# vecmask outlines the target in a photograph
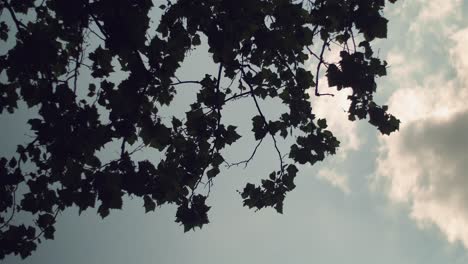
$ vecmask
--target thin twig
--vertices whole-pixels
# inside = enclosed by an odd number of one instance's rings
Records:
[[[319,63],[318,63],[316,72],[315,93],[316,96],[320,96],[324,95],[335,96],[332,94],[326,93],[320,94],[318,90],[319,82],[319,76],[321,64],[323,63],[323,57],[325,49],[328,44],[327,40],[324,40],[319,59]]]
[[[16,212],[16,191],[18,187],[18,185],[17,184],[12,192],[13,192],[12,210],[12,212],[9,218],[4,224],[0,226],[0,230],[9,225],[9,224],[12,220]]]
[[[16,26],[18,31],[20,31],[24,29],[28,29],[27,28],[16,16],[16,14],[15,12],[11,6],[8,2],[9,1],[3,0],[5,6],[9,12]]]
[[[209,152],[210,152],[210,157],[213,158],[214,154],[217,153],[216,140],[219,135],[219,131],[222,114],[221,116],[221,106],[219,102],[217,102],[216,105],[216,109],[218,117],[217,121],[217,125],[216,129],[214,133],[215,134],[215,138],[212,146]],[[197,181],[192,189],[191,196],[190,194],[189,200],[193,200],[192,199],[199,184],[202,182],[203,176],[210,163],[209,163],[203,168],[203,172],[202,172],[200,177]],[[217,83],[215,88],[217,95],[218,97],[220,93],[220,85],[222,72],[223,68],[223,64],[221,63],[220,63],[218,72]],[[214,111],[213,108],[212,111]]]
[[[244,169],[247,168],[248,164],[254,157],[258,149],[263,141],[264,138],[262,138],[257,144],[254,150],[248,159],[242,161],[229,164],[226,166],[229,168],[233,166],[238,166],[242,164],[244,164]]]
[[[79,74],[79,69],[81,66],[81,61],[82,61],[84,56],[83,51],[83,42],[81,42],[79,46],[79,52],[76,57],[74,73],[74,89],[73,91],[76,96],[78,78]],[[83,28],[81,28],[81,35],[83,38]]]
[[[354,52],[356,52],[357,48],[356,50],[356,46],[353,30],[352,29],[348,30],[351,32],[351,36],[354,48]]]
[[[269,125],[260,107],[256,97],[253,91],[253,88],[249,81],[245,79],[246,74],[243,68],[241,68],[242,73],[242,77],[249,87],[250,89],[251,95],[253,99],[256,106],[257,110],[262,118],[267,128],[269,128]],[[277,142],[275,136],[268,130],[268,132],[272,138],[273,142],[274,142],[274,146],[278,154],[278,155],[280,162],[280,173],[282,176],[284,171],[283,160],[282,155],[277,145]]]
[[[103,41],[105,41],[105,38],[103,37],[92,29],[93,28],[89,27],[90,32],[91,32],[97,37]]]
[[[170,84],[172,86],[174,86],[184,84],[201,84],[201,82],[199,81],[178,81],[178,82]]]
[[[32,239],[29,241],[33,241],[37,239],[44,233],[47,228],[53,225],[53,224],[52,224],[47,227],[43,229],[41,228],[40,227],[41,231],[41,232],[36,236]],[[57,217],[59,212],[60,212],[60,208],[58,206],[56,210],[56,211],[53,217],[53,221],[55,222],[56,218]]]
[[[224,103],[228,102],[228,101],[237,99],[238,98],[247,96],[251,94],[251,93],[249,90],[248,92],[240,93],[241,94],[236,94],[224,100]]]
[[[121,157],[123,157],[125,153],[125,146],[126,140],[125,136],[122,140],[121,149]]]
[[[320,61],[320,57],[316,54],[308,47],[306,47],[307,49],[310,53],[311,54],[318,60]],[[322,64],[326,66],[328,69],[329,63],[323,60],[322,59]]]

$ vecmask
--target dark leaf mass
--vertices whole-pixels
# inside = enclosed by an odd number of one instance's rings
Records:
[[[295,188],[294,179],[299,172],[299,164],[313,164],[336,152],[339,142],[327,128],[326,119],[315,119],[308,91],[313,90],[316,96],[331,96],[343,89],[351,89],[349,120],[366,119],[385,135],[399,129],[399,121],[387,112],[387,107],[375,104],[376,78],[386,75],[386,62],[375,57],[370,44],[375,38],[387,38],[387,20],[382,16],[385,0],[302,0],[176,0],[159,2],[148,0],[0,0],[0,42],[15,40],[13,46],[0,55],[0,113],[15,113],[20,103],[37,110],[38,115],[28,121],[33,137],[30,142],[18,146],[15,156],[0,158],[0,259],[12,254],[27,258],[44,238],[53,240],[57,216],[64,210],[73,206],[83,211],[93,207],[103,219],[114,209],[121,209],[126,196],[140,197],[147,213],[166,203],[177,206],[176,221],[188,231],[209,223],[206,186],[212,187],[214,178],[223,173],[221,165],[227,164],[221,152],[242,138],[236,127],[222,119],[225,106],[243,98],[250,100],[256,110],[245,120],[251,120],[253,136],[258,144],[250,158],[235,165],[251,161],[263,140],[268,139],[280,165],[257,186],[249,182],[240,193],[245,206],[257,209],[271,207],[282,213],[285,194]],[[196,80],[182,81],[175,75],[192,49],[205,46],[218,69]],[[199,92],[184,118],[163,118],[159,109],[171,106],[179,86],[194,86]],[[276,120],[270,120],[261,107],[260,100],[269,100],[280,103],[288,109]],[[133,154],[145,146],[161,154],[161,161],[136,160]],[[333,45],[341,46],[340,61],[334,64],[325,61],[324,54]],[[120,155],[112,160],[103,159],[99,153],[110,145],[119,146]],[[328,80],[328,94],[318,90],[318,83],[321,67]],[[293,142],[288,153],[282,153],[277,142],[289,137]],[[31,215],[32,221],[23,223],[16,217],[18,213]],[[315,61],[318,67],[311,72],[304,64],[310,59]],[[126,72],[123,81],[111,77],[114,72]],[[149,16],[155,12],[163,14],[157,22]],[[80,73],[89,76],[90,82],[82,81]],[[224,88],[224,82],[235,85]],[[149,29],[152,22],[158,27]]]

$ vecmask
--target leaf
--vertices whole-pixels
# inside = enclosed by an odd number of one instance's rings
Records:
[[[211,163],[213,167],[219,167],[219,166],[223,161],[224,163],[224,158],[218,153],[214,153],[216,154],[213,154],[212,162]]]
[[[55,228],[52,226],[48,226],[48,227],[44,229],[44,236],[46,239],[50,239],[50,240],[54,239]]]
[[[238,140],[238,139],[242,137],[235,131],[236,127],[231,125],[230,124],[227,128],[227,130],[225,138],[227,144],[230,145],[231,145]]]
[[[373,25],[371,26],[373,35],[378,38],[386,38],[387,36],[387,26],[388,20],[382,17],[380,17],[375,20]]]
[[[101,166],[101,162],[99,158],[93,155],[89,155],[86,160],[86,164],[87,164],[95,168],[97,168]]]
[[[107,207],[103,205],[102,205],[98,208],[98,212],[102,219],[103,219],[108,216],[110,212],[108,207]]]
[[[209,211],[210,207],[205,204],[206,197],[201,195],[197,195],[193,197],[193,199],[190,207],[187,203],[186,203],[179,206],[176,215],[176,222],[181,223],[184,227],[184,232],[188,232],[196,227],[201,227],[205,224],[209,223],[207,213]]]
[[[361,47],[363,47],[365,51],[365,57],[369,59],[373,54],[373,52],[369,42],[367,41],[364,41],[360,42],[358,46]]]
[[[338,86],[338,90],[340,90],[342,85],[342,79],[341,73],[337,66],[334,64],[330,64],[327,70],[326,77],[327,75],[328,85],[328,86],[332,87],[334,86]]]
[[[43,122],[39,119],[29,119],[28,121],[28,125],[29,123],[31,127],[31,130],[35,130],[37,131],[39,130],[42,123]]]
[[[145,213],[147,213],[151,211],[154,211],[156,206],[156,204],[150,196],[146,195],[144,197],[144,201]]]
[[[254,132],[254,135],[256,140],[260,140],[265,137],[265,136],[267,133],[267,131],[265,127],[265,123],[263,117],[259,115],[252,117],[253,127],[252,131]]]
[[[101,45],[99,45],[94,52],[90,53],[89,58],[93,62],[92,69],[93,69],[92,73],[91,73],[94,78],[97,78],[108,77],[111,72],[113,72],[113,67],[111,63],[112,58],[112,54],[111,53],[108,49],[104,49]]]
[[[14,157],[10,160],[9,165],[11,168],[15,168],[17,166],[18,162],[17,163],[16,157],[15,159]]]
[[[150,144],[151,146],[156,148],[161,151],[170,143],[171,139],[171,132],[169,128],[160,123],[158,123],[154,125],[154,126],[151,130],[151,136],[152,136]]]
[[[41,229],[45,229],[49,226],[50,226],[55,223],[55,218],[53,215],[49,214],[44,214],[40,215],[37,221],[38,225]]]
[[[133,134],[131,136],[126,139],[127,143],[130,143],[128,144],[133,145],[138,139],[137,135]]]
[[[209,179],[213,178],[220,173],[220,171],[218,167],[213,167],[212,169],[207,172],[207,176]]]
[[[196,46],[201,45],[201,40],[199,35],[197,34],[196,33],[192,39],[192,45]]]
[[[278,213],[283,214],[283,202],[280,202],[276,203],[274,207]]]
[[[3,20],[1,23],[0,21],[0,39],[4,41],[7,41],[8,37],[8,33],[9,29],[7,25]]]
[[[326,119],[318,119],[317,121],[317,125],[322,129],[323,129],[327,128],[327,124]]]

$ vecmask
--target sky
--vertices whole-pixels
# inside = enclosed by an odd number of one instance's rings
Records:
[[[315,167],[302,167],[296,181],[297,188],[286,196],[283,215],[268,209],[255,212],[242,206],[242,200],[237,192],[248,182],[257,182],[274,169],[270,167],[278,162],[270,144],[263,144],[255,158],[246,169],[239,167],[227,169],[216,178],[208,202],[212,207],[209,213],[210,223],[201,229],[184,233],[182,227],[174,222],[176,207],[165,206],[145,215],[142,200],[127,198],[123,210],[116,210],[103,220],[96,214],[96,209],[87,210],[79,216],[76,207],[60,214],[56,227],[55,240],[48,240],[39,245],[38,250],[25,260],[15,257],[6,258],[5,263],[17,264],[62,263],[158,263],[162,264],[183,263],[205,264],[218,263],[321,263],[330,264],[359,263],[363,264],[468,263],[468,162],[468,139],[465,132],[468,128],[468,19],[464,17],[468,10],[468,1],[456,0],[402,0],[385,8],[385,13],[389,20],[388,39],[376,41],[373,46],[376,52],[389,63],[388,76],[378,80],[377,102],[389,105],[389,110],[401,120],[400,131],[389,136],[380,135],[376,129],[365,121],[349,122],[344,111],[347,107],[346,92],[333,97],[312,98],[311,104],[317,116],[326,118],[331,129],[342,143],[339,152]],[[20,111],[14,115],[1,115],[2,128],[0,146],[1,155],[13,152],[16,145],[27,139],[25,120],[30,113]],[[204,51],[193,51],[180,74],[186,79],[197,78],[207,72],[217,72]],[[250,128],[241,126],[251,121],[248,113],[255,109],[251,101],[227,108],[226,122],[238,123],[243,134],[248,136]],[[247,158],[253,149],[253,140],[246,136],[226,153],[229,162]],[[176,98],[178,113],[182,113],[195,91],[189,87]],[[269,117],[273,118],[277,110],[273,104],[262,104]],[[336,57],[337,51],[332,49],[326,56],[331,60]],[[321,91],[327,90],[326,81],[321,78]],[[148,159],[158,159],[146,153]]]

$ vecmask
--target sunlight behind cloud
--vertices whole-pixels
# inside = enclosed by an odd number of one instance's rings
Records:
[[[450,243],[460,241],[468,249],[468,192],[466,188],[468,184],[468,135],[468,103],[468,55],[466,51],[468,44],[468,28],[444,31],[436,37],[433,33],[421,32],[426,29],[423,24],[428,21],[438,19],[449,21],[454,16],[459,16],[461,1],[433,1],[429,2],[420,0],[421,8],[418,18],[409,31],[416,29],[422,34],[406,33],[408,38],[417,42],[423,33],[436,38],[445,37],[445,46],[437,48],[446,49],[448,56],[438,65],[433,65],[438,71],[425,73],[421,81],[416,76],[426,69],[422,66],[431,62],[429,53],[423,54],[410,45],[405,49],[391,51],[387,57],[391,65],[390,76],[392,81],[398,89],[393,93],[388,102],[390,111],[402,120],[400,131],[390,136],[381,136],[379,140],[380,144],[376,175],[372,183],[386,190],[389,198],[393,203],[406,204],[410,209],[410,217],[422,228],[429,228],[436,225]],[[427,49],[435,42],[426,41]],[[456,28],[453,24],[447,28]],[[453,74],[448,73],[451,68]]]
[[[346,172],[340,172],[336,170],[337,165],[343,163],[347,158],[350,151],[355,151],[359,149],[363,142],[358,133],[358,123],[349,121],[347,112],[350,102],[347,98],[351,94],[351,89],[346,89],[337,93],[335,88],[329,88],[326,77],[319,78],[319,90],[323,92],[325,91],[334,93],[335,96],[324,96],[316,97],[311,90],[310,92],[312,107],[314,112],[318,118],[325,118],[327,121],[328,128],[340,142],[340,146],[335,156],[327,158],[330,160],[318,171],[317,179],[324,180],[345,193],[350,193],[348,180],[349,176]],[[336,59],[336,52],[331,51],[332,57]]]

